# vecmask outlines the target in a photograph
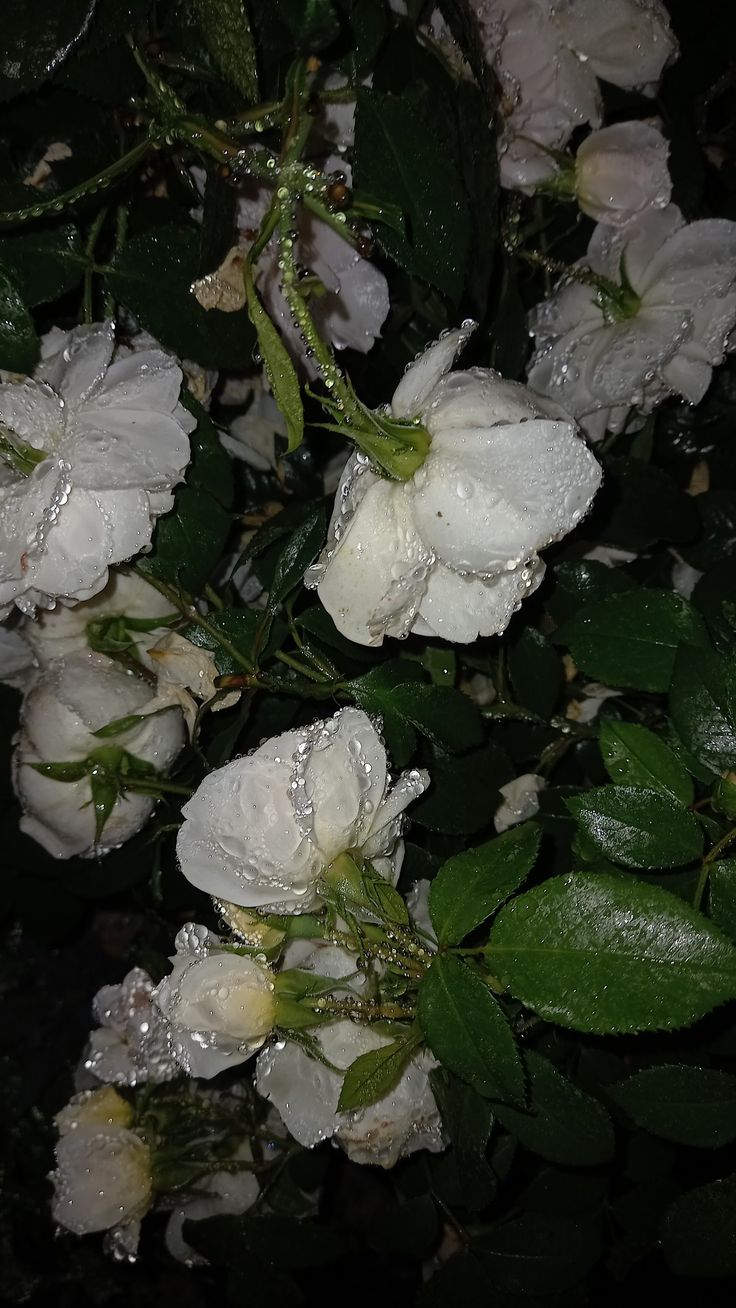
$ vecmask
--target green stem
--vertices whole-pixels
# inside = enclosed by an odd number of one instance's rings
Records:
[[[90,324],[93,320],[93,279],[95,268],[94,257],[95,247],[108,213],[108,207],[104,206],[97,214],[91,226],[85,247],[85,252],[88,262],[84,275],[83,306],[83,316],[85,324]]]
[[[249,660],[233,645],[220,629],[201,614],[191,600],[186,599],[173,588],[148,572],[144,571],[141,575],[174,605],[182,615],[209,635],[224,651],[228,653],[235,663],[251,675],[253,671],[253,667]]]
[[[65,208],[86,196],[111,185],[115,180],[129,172],[160,139],[160,132],[156,132],[145,139],[115,162],[70,190],[56,195],[49,199],[21,209],[0,212],[0,226],[11,226],[24,221],[58,213]]]
[[[710,874],[710,865],[719,858],[724,851],[736,840],[736,826],[734,826],[718,841],[704,858],[695,892],[693,898],[693,906],[696,910],[700,909]]]
[[[366,1000],[362,1000],[357,997],[343,1000],[337,1000],[330,997],[322,997],[303,1002],[315,1012],[334,1014],[336,1016],[358,1017],[368,1021],[393,1020],[407,1020],[413,1018],[415,1011],[413,1007],[407,1007],[395,1002],[376,1003]]]

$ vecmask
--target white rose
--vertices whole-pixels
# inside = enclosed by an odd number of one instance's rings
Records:
[[[55,1117],[55,1123],[60,1136],[82,1128],[95,1127],[128,1127],[132,1125],[134,1115],[131,1105],[109,1085],[102,1088],[74,1095],[70,1101]]]
[[[396,882],[404,850],[400,839],[402,810],[427,787],[427,775],[416,771],[403,774],[390,790],[385,749],[369,718],[359,709],[345,708],[328,720],[272,738],[247,757],[237,759],[207,776],[183,810],[185,820],[179,834],[177,850],[183,875],[195,886],[223,901],[274,912],[309,912],[318,906],[320,874],[344,851],[360,849],[381,874]]]
[[[602,477],[600,467],[568,419],[550,418],[548,409],[526,389],[485,368],[449,373],[454,357],[467,341],[474,324],[467,324],[438,340],[409,368],[394,394],[391,410],[395,418],[421,420],[432,438],[426,459],[411,479],[399,483],[377,476],[361,453],[352,456],[337,494],[326,551],[306,575],[341,633],[359,644],[380,645],[386,635],[402,637],[412,632],[464,643],[503,631],[521,602],[540,582],[544,568],[536,552],[568,533],[588,509]]]
[[[232,421],[228,431],[220,433],[221,443],[230,455],[245,462],[258,471],[267,472],[274,469],[277,463],[276,436],[286,438],[286,424],[262,376],[246,380],[236,379],[227,383],[229,389],[219,398],[222,404],[248,403],[247,410]]]
[[[165,1231],[165,1242],[170,1255],[189,1266],[201,1265],[207,1261],[184,1239],[183,1230],[185,1221],[199,1221],[225,1214],[240,1215],[247,1211],[258,1198],[259,1188],[257,1179],[253,1172],[244,1169],[235,1171],[219,1171],[197,1180],[197,1197],[188,1197],[178,1204],[170,1216]],[[236,1160],[252,1162],[252,1151],[248,1141],[244,1141],[235,1156]]]
[[[175,632],[167,632],[145,651],[142,661],[155,672],[162,686],[169,685],[186,689],[197,699],[210,702],[217,693],[215,678],[219,675],[214,656],[210,651],[197,645]],[[240,697],[240,691],[234,691],[222,696],[211,704],[212,711],[217,711],[235,706]]]
[[[152,1204],[153,1192],[150,1151],[144,1141],[133,1131],[124,1127],[99,1127],[95,1125],[82,1125],[62,1135],[56,1147],[56,1168],[51,1177],[54,1186],[53,1217],[59,1225],[79,1235],[121,1227],[136,1226]]]
[[[311,308],[318,330],[337,349],[350,348],[366,354],[372,347],[390,308],[387,282],[382,273],[337,232],[304,209],[300,216],[295,252],[299,263],[316,276],[325,288],[325,293],[313,299]],[[272,238],[256,263],[256,283],[271,317],[279,321],[286,339],[311,375],[317,374],[309,359],[304,360],[303,347],[286,301],[280,290],[279,254],[276,240]],[[265,187],[259,187],[241,196],[238,208],[238,224],[245,237],[251,239],[260,226],[271,199],[271,192]],[[337,155],[325,161],[323,172],[340,171],[350,180],[349,166]]]
[[[163,622],[172,617],[171,607],[156,589],[133,571],[123,568],[111,569],[107,586],[91,599],[71,606],[60,604],[48,611],[39,611],[34,618],[25,618],[20,629],[23,637],[31,647],[40,666],[45,667],[54,660],[88,648],[87,625],[102,618],[124,617],[148,623]],[[144,645],[153,641],[150,632],[131,632],[132,641]]]
[[[533,773],[520,776],[499,788],[504,800],[495,812],[494,825],[497,832],[502,832],[536,815],[539,810],[539,793],[547,784],[545,778]]]
[[[210,1079],[224,1069],[242,1063],[262,1045],[275,1026],[276,1002],[272,972],[258,960],[220,949],[218,938],[197,924],[189,923],[177,935],[171,973],[160,982],[152,997],[168,1023],[168,1037],[172,1054],[189,1075]]]
[[[180,1070],[168,1048],[168,1029],[159,1009],[152,1004],[153,982],[146,972],[136,967],[129,972],[120,984],[103,986],[93,1000],[93,1013],[100,1026],[91,1032],[83,1063],[84,1069],[100,1081],[129,1086],[167,1081],[178,1075]]]
[[[575,191],[580,208],[596,221],[616,227],[624,226],[648,210],[662,208],[670,202],[671,182],[667,163],[669,147],[661,132],[646,123],[636,121],[621,123],[591,134],[578,149],[575,164]]]
[[[149,547],[155,520],[173,506],[172,488],[181,480],[190,456],[188,435],[197,423],[179,402],[181,371],[165,353],[152,350],[113,362],[114,328],[110,322],[77,328],[69,334],[54,332],[33,380],[0,386],[0,450],[4,462],[0,476],[0,608],[8,609],[14,601],[24,612],[53,605],[56,599],[77,601],[91,598],[106,586],[109,565],[129,559]]]
[[[425,1050],[412,1057],[394,1088],[377,1102],[349,1112],[337,1112],[343,1077],[292,1042],[277,1041],[262,1051],[256,1063],[256,1089],[277,1108],[290,1134],[308,1149],[332,1137],[355,1163],[376,1164],[390,1169],[401,1158],[422,1148],[435,1153],[444,1148],[441,1121],[427,1074],[438,1064]],[[390,1038],[379,1034],[374,1029],[345,1019],[316,1028],[314,1036],[325,1058],[343,1071],[361,1054],[390,1044]]]
[[[554,159],[545,151],[563,148],[575,129],[587,123],[596,128],[601,120],[600,77],[619,86],[653,93],[665,64],[675,55],[677,47],[661,0],[560,0],[554,5],[547,0],[483,0],[478,15],[487,54],[502,84],[504,129],[499,142],[501,185],[530,191],[555,172]]]
[[[33,654],[19,627],[11,627],[0,623],[0,681],[16,689],[25,691],[34,679],[36,666]]]
[[[531,320],[537,347],[529,368],[528,380],[532,389],[561,403],[596,439],[606,430],[621,431],[633,406],[646,415],[673,391],[694,404],[701,400],[709,385],[713,366],[722,361],[736,317],[736,222],[712,219],[686,224],[678,207],[670,205],[660,210],[651,210],[622,230],[597,225],[581,265],[609,280],[621,292],[622,308],[607,308],[597,287],[568,280],[535,310]],[[631,289],[620,286],[622,262]]]
[[[76,855],[99,856],[127,840],[141,828],[153,810],[154,800],[128,792],[118,799],[105,826],[102,845],[95,842],[95,818],[90,781],[87,776],[71,783],[43,776],[31,766],[36,763],[82,762],[108,742],[92,734],[112,721],[134,714],[147,714],[146,720],[114,737],[114,743],[163,772],[171,765],[184,744],[183,720],[176,708],[149,715],[154,701],[149,686],[99,653],[75,653],[65,660],[57,660],[38,678],[24,701],[14,765],[14,785],[24,811],[20,823],[21,829],[44,847],[55,858],[68,858]]]

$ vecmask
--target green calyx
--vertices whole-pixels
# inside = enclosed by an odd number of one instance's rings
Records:
[[[622,254],[619,267],[620,283],[618,284],[604,277],[596,278],[597,294],[597,302],[602,311],[606,324],[611,324],[635,317],[641,306],[641,297],[637,294],[629,280],[625,264],[625,254]]]
[[[349,408],[343,400],[334,401],[324,396],[318,397],[322,405],[337,421],[333,424],[322,424],[328,429],[349,437],[370,460],[379,475],[398,481],[410,480],[424,462],[430,449],[431,435],[419,421],[402,421],[391,418],[387,414],[370,410],[352,394]]]

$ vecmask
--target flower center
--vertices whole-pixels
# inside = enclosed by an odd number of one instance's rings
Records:
[[[12,470],[21,475],[30,476],[36,466],[48,457],[47,451],[35,447],[22,440],[15,431],[4,423],[0,422],[0,457]]]

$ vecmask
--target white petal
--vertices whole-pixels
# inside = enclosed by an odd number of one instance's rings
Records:
[[[435,453],[433,446],[425,463],[413,480],[413,513],[422,538],[442,562],[462,572],[493,573],[518,563],[572,529],[590,504],[601,480],[600,466],[570,424],[532,418],[524,423],[500,424],[484,430],[446,432],[441,449],[453,447],[455,454]]]
[[[317,580],[319,598],[342,634],[359,644],[380,646],[385,635],[402,635],[409,630],[426,582],[426,568],[431,557],[415,530],[404,485],[380,479],[365,470],[360,478],[359,487],[367,486],[358,503],[350,505],[351,516],[341,517],[339,539],[332,547],[328,544],[325,554],[311,574],[313,584]],[[336,512],[340,514],[341,490],[336,497]],[[343,485],[353,486],[349,470]]]
[[[641,405],[643,401],[643,389],[645,382],[675,354],[689,327],[688,317],[678,309],[660,310],[653,312],[640,311],[635,317],[615,324],[609,328],[605,336],[601,333],[586,362],[584,380],[591,395],[606,406],[620,404]]]
[[[37,372],[37,377],[50,383],[73,412],[98,388],[110,363],[114,346],[114,328],[111,321],[103,323],[77,327],[70,333],[64,348],[57,354],[43,361]]]
[[[672,34],[666,9],[658,0],[560,0],[555,6],[555,17],[567,45],[589,63],[598,76],[621,87],[646,89],[649,85],[658,81],[665,65],[677,52],[677,44]]]
[[[341,852],[362,845],[365,834],[371,827],[385,793],[387,764],[385,749],[371,721],[363,711],[355,708],[345,708],[322,725],[310,738],[311,750],[303,764],[304,799],[313,813],[308,820],[312,838],[326,866]]]
[[[460,328],[448,331],[438,340],[427,348],[407,369],[393,396],[391,408],[394,417],[410,419],[421,415],[426,401],[441,377],[450,370],[455,358],[467,343],[475,327],[474,323],[468,322]]]
[[[304,738],[303,732],[286,732],[268,742],[248,757],[237,759],[207,776],[183,810],[186,819],[179,832],[177,851],[183,874],[193,884],[213,896],[247,907],[258,907],[285,912],[308,911],[316,905],[315,881],[321,868],[320,857],[299,830],[291,800],[292,759]]]
[[[671,305],[689,307],[723,294],[736,280],[736,222],[713,219],[691,223],[674,233],[649,264],[639,289],[647,307]]]
[[[481,636],[491,636],[503,632],[523,600],[537,588],[544,574],[545,566],[540,560],[532,560],[529,565],[487,580],[472,576],[463,576],[438,563],[431,570],[426,594],[422,602],[414,629],[419,634],[436,636],[455,643],[469,643]]]

